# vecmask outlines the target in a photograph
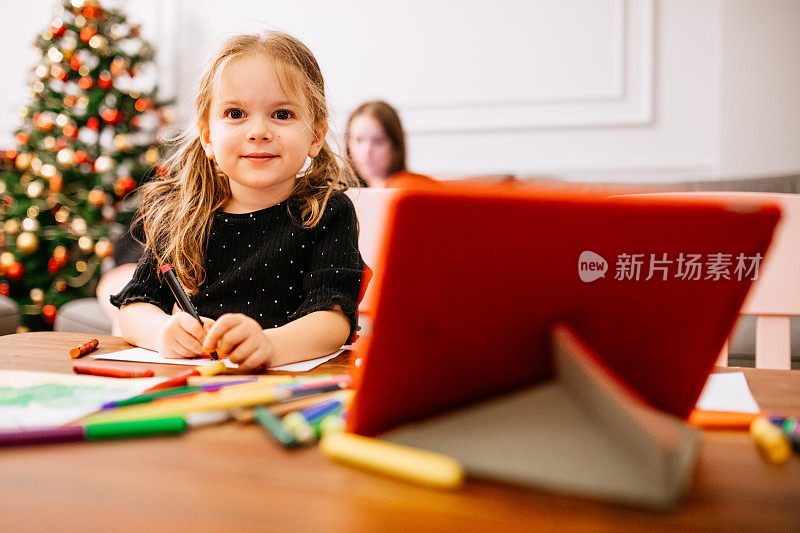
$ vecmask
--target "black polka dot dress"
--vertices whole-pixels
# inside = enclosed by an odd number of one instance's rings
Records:
[[[299,223],[299,216],[292,216],[286,202],[252,213],[234,214],[219,212],[214,215],[207,247],[205,265],[206,279],[197,294],[189,296],[200,315],[215,319],[226,313],[242,313],[253,318],[265,329],[278,327],[314,311],[330,309],[338,304],[351,323],[351,335],[356,330],[358,301],[364,265],[358,247],[358,228],[354,206],[345,194],[338,194],[330,198],[320,222],[313,228],[303,229]],[[156,265],[150,253],[145,252],[130,282],[120,293],[111,297],[111,302],[118,307],[132,302],[146,302],[158,306],[167,313],[172,313],[175,300],[166,283],[161,283],[157,274],[160,265]],[[132,230],[142,239],[140,226]]]

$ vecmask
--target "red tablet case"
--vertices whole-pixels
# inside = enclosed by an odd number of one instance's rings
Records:
[[[545,379],[553,372],[547,329],[556,321],[567,322],[622,381],[623,385],[658,409],[686,418],[691,411],[735,320],[752,280],[752,272],[736,272],[737,257],[751,258],[764,255],[781,212],[775,205],[763,203],[694,202],[647,196],[612,197],[569,190],[540,190],[524,187],[445,187],[402,191],[391,203],[384,244],[375,268],[376,299],[371,333],[356,354],[361,360],[347,430],[370,435],[413,420]],[[680,255],[701,257],[700,280],[677,277]],[[626,259],[642,260],[637,280],[633,268],[617,272]],[[729,258],[728,279],[709,268]],[[598,275],[605,261],[605,277]]]

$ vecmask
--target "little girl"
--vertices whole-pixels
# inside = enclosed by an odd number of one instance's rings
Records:
[[[236,36],[226,41],[202,74],[195,100],[196,127],[186,131],[163,176],[143,186],[140,214],[133,231],[147,248],[129,284],[110,300],[120,308],[119,321],[123,337],[132,344],[153,349],[169,357],[190,357],[215,350],[247,370],[308,359],[330,353],[346,342],[356,328],[358,298],[364,264],[358,249],[357,222],[354,207],[343,191],[356,180],[342,169],[326,141],[328,114],[321,71],[310,50],[297,39],[277,31],[262,34]],[[188,313],[175,311],[175,300],[159,268],[169,263],[204,321],[203,327]]]

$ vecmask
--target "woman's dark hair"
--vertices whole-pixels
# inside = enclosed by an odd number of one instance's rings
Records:
[[[392,156],[388,170],[388,175],[406,170],[406,158],[405,135],[398,113],[391,105],[383,101],[369,101],[358,106],[350,115],[347,122],[345,133],[345,150],[347,163],[357,172],[350,153],[351,126],[354,119],[361,115],[368,115],[374,118],[380,123],[392,146]],[[366,181],[358,174],[359,179],[364,186]]]

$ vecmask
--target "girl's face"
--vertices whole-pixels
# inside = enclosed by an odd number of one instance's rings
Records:
[[[393,148],[391,142],[381,124],[376,118],[367,114],[361,114],[353,118],[350,127],[349,149],[351,157],[358,173],[372,186],[381,184],[388,176],[393,154]]]
[[[282,91],[270,58],[260,54],[253,54],[231,61],[224,70],[212,97],[207,126],[200,125],[200,138],[207,155],[214,158],[222,170],[229,178],[232,197],[225,209],[229,212],[250,212],[275,205],[289,196],[298,173],[305,164],[307,157],[316,157],[324,143],[325,126],[313,126],[308,112],[302,103],[291,99]]]

